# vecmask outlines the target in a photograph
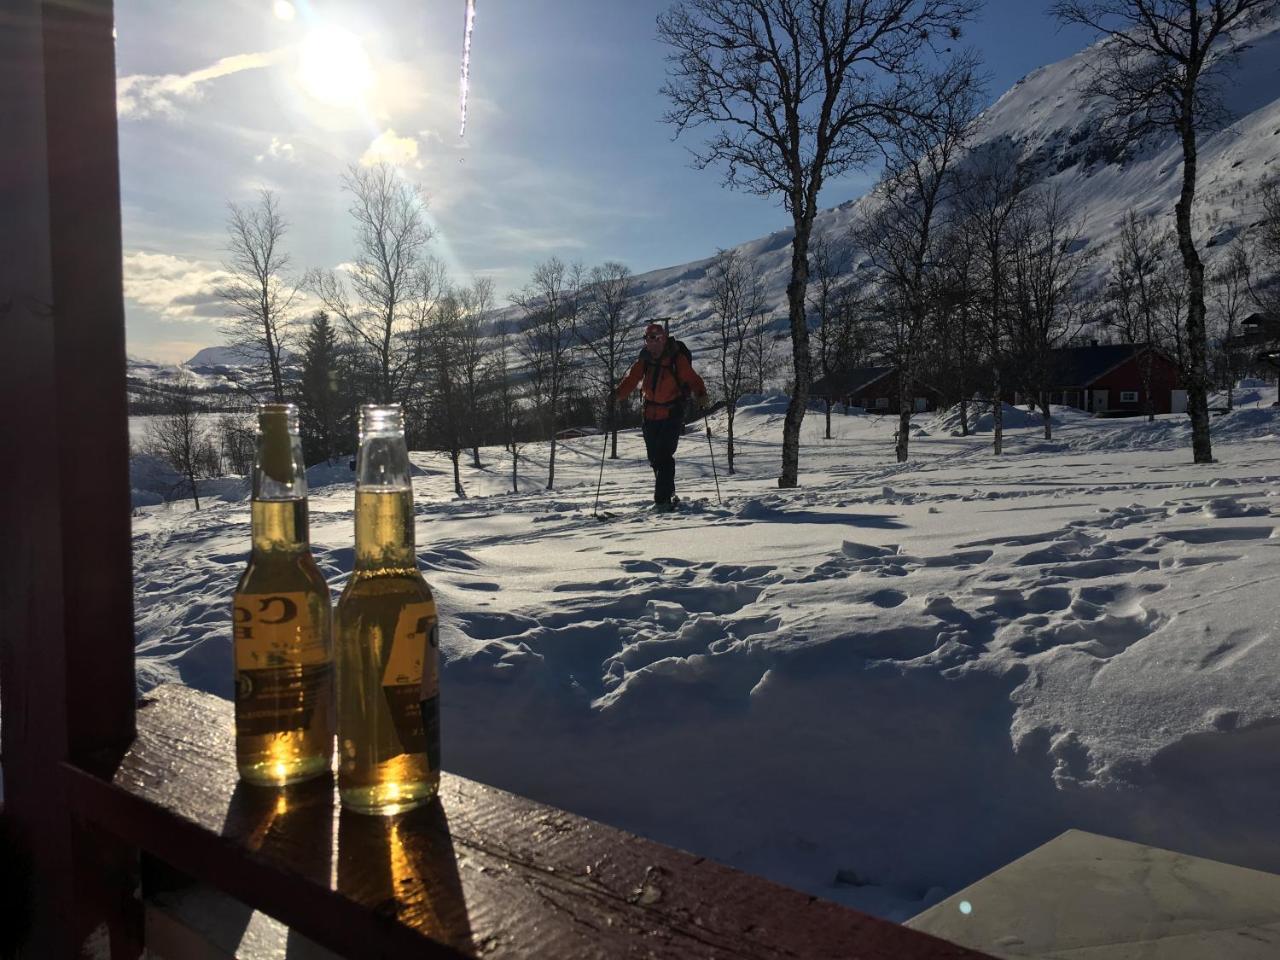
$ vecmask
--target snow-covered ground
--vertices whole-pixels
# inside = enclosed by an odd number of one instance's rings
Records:
[[[799,490],[777,490],[783,401],[759,397],[738,413],[738,474],[725,477],[724,421],[712,418],[722,504],[717,498],[706,434],[687,434],[679,450],[678,487],[688,509],[665,517],[645,512],[651,478],[637,433],[622,435],[619,461],[605,461],[600,507],[620,516],[607,524],[592,518],[602,439],[589,437],[560,444],[555,492],[545,492],[545,449],[530,447],[521,494],[509,494],[510,461],[498,450],[484,450],[485,469],[464,472],[469,499],[455,501],[446,457],[415,453],[419,558],[442,609],[444,763],[452,770],[891,918],[902,920],[1071,825],[1280,872],[1280,615],[1280,413],[1273,388],[1253,388],[1245,407],[1214,419],[1216,464],[1192,466],[1186,417],[1096,421],[1060,409],[1052,442],[1034,425],[1008,431],[1005,457],[991,457],[988,434],[954,437],[955,415],[919,416],[907,465],[892,462],[893,417],[835,416],[835,439],[821,440],[822,416],[806,418]],[[223,483],[204,509],[146,507],[134,516],[139,685],[176,680],[226,696],[231,692],[229,601],[249,544],[245,482]],[[346,464],[313,472],[312,531],[316,554],[337,595],[352,566],[352,489]]]

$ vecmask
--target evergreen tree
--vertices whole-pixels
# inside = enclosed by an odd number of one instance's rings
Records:
[[[346,365],[336,329],[325,311],[320,311],[312,318],[302,343],[302,373],[297,392],[305,462],[309,465],[332,459],[354,449],[354,420],[355,398],[349,395],[347,388],[349,381],[344,372]]]

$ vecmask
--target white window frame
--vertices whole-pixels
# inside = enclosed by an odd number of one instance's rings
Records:
[[[1120,391],[1119,398],[1119,403],[1138,403],[1138,391]]]

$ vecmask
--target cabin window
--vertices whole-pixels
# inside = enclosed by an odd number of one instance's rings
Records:
[[[1138,395],[1137,391],[1120,391],[1120,403],[1138,403]]]
[[[876,409],[887,409],[889,405],[889,399],[886,397],[878,397],[875,401],[875,405]]]

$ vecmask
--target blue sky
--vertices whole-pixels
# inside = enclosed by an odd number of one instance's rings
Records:
[[[479,274],[493,277],[501,303],[526,280],[533,265],[553,255],[589,265],[619,259],[638,272],[694,260],[788,225],[787,215],[775,202],[722,188],[719,171],[691,169],[686,146],[661,122],[665,48],[655,39],[654,20],[668,0],[476,0],[467,136],[459,138],[458,83],[465,0],[368,0],[364,2],[119,0],[116,7],[128,348],[132,355],[174,363],[222,340],[213,288],[224,253],[227,201],[249,202],[264,185],[276,191],[291,228],[286,241],[294,271],[335,266],[352,257],[351,228],[338,178],[347,165],[380,156],[395,161],[424,189],[436,234],[431,247],[463,284]],[[990,101],[1034,68],[1074,53],[1091,39],[1048,18],[1047,3],[991,0],[964,39],[983,56]],[[828,207],[862,194],[871,182],[870,173],[830,183],[821,200]]]

